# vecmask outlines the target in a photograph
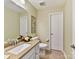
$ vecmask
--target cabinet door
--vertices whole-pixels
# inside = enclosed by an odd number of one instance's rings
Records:
[[[35,53],[36,59],[39,59],[39,44],[37,44],[35,48]]]
[[[39,54],[39,44],[37,44],[35,50],[36,48],[35,52],[36,50],[36,54]]]
[[[35,48],[34,48],[31,50],[20,59],[35,59]]]
[[[36,55],[36,59],[39,59],[39,55]]]
[[[29,59],[35,59],[35,50],[30,57]]]

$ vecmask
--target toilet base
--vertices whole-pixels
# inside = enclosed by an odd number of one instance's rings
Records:
[[[45,55],[46,53],[46,49],[40,49],[40,53],[41,55]]]

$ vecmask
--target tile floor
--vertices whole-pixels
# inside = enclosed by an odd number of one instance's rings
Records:
[[[46,51],[45,55],[40,54],[40,59],[65,59],[64,54],[63,55],[62,51],[54,50],[48,51],[50,50],[46,50]]]

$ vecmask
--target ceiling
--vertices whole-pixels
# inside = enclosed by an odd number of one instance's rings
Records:
[[[30,3],[38,10],[44,9],[47,8],[54,8],[58,7],[63,6],[66,0],[29,0]],[[40,2],[44,2],[46,4],[42,6],[40,6]]]

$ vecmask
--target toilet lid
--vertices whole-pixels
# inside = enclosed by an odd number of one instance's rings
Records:
[[[47,47],[47,44],[43,43],[40,43],[39,46],[40,48],[44,48]]]

